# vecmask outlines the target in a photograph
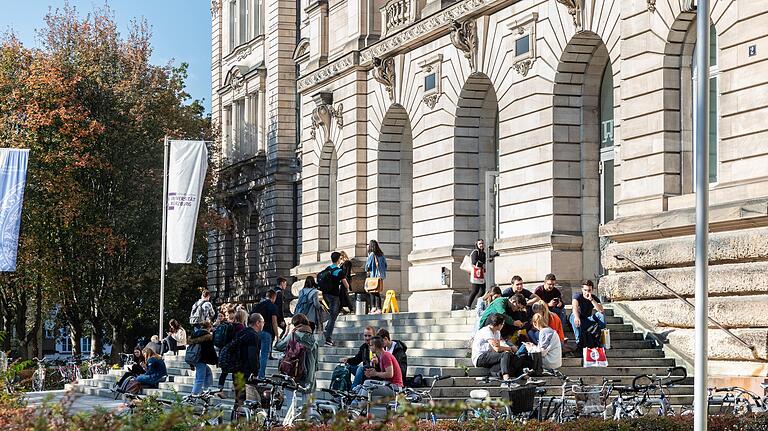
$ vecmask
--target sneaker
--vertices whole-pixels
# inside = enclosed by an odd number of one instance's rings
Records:
[[[334,345],[333,341],[331,339],[327,339],[324,345],[327,347],[333,347]]]

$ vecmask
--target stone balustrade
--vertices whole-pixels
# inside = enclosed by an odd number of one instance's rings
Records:
[[[380,10],[382,17],[382,37],[386,37],[394,32],[411,24],[419,18],[419,0],[389,0]]]

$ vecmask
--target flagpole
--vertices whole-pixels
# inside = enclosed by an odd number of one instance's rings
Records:
[[[695,89],[696,94],[695,119],[695,140],[694,144],[696,199],[695,213],[696,217],[695,234],[695,311],[694,412],[694,429],[698,431],[707,431],[708,401],[708,282],[709,168],[709,64],[710,15],[709,0],[697,0],[697,41],[695,53],[696,74]]]
[[[164,157],[163,180],[163,201],[162,206],[163,210],[162,217],[161,250],[160,300],[159,323],[159,327],[158,338],[164,339],[163,327],[164,313],[164,295],[166,264],[166,248],[167,224],[168,172],[169,144],[167,135],[164,140]]]

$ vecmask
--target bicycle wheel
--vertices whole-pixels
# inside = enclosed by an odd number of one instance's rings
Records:
[[[250,418],[251,414],[250,409],[242,406],[240,406],[233,409],[230,416],[230,421],[233,423],[239,423],[241,422],[246,423],[250,422]]]

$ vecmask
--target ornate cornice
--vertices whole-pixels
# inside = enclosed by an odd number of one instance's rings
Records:
[[[359,52],[352,52],[329,64],[315,70],[300,78],[297,84],[298,91],[302,92],[331,78],[342,74],[356,66],[370,67],[374,57],[381,58],[391,57],[395,52],[399,51],[420,40],[425,41],[425,36],[449,31],[454,21],[465,19],[470,16],[493,5],[512,4],[512,0],[464,0],[410,25],[394,34]]]
[[[656,0],[647,0],[647,10],[651,12],[655,12],[656,10]]]
[[[360,65],[367,65],[375,57],[383,58],[388,56],[394,52],[400,50],[427,35],[442,30],[448,30],[453,22],[467,17],[493,4],[502,3],[497,0],[465,0],[417,22],[360,52]]]
[[[389,96],[390,101],[394,101],[395,71],[394,57],[390,57],[385,59],[374,58],[373,63],[374,67],[373,72],[373,78],[384,86]]]
[[[334,62],[312,72],[305,76],[300,78],[297,83],[297,88],[299,92],[301,92],[322,82],[328,79],[341,74],[345,72],[358,64],[358,52],[356,51],[348,54],[340,58]]]
[[[475,72],[476,68],[477,40],[477,35],[476,24],[474,20],[467,20],[463,22],[453,21],[453,29],[450,35],[451,43],[458,49],[464,53],[465,58],[467,58],[469,62],[470,70]]]
[[[211,8],[210,6],[211,13],[214,18],[218,17],[221,7],[221,2],[218,0],[212,0],[211,3]]]

